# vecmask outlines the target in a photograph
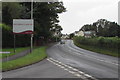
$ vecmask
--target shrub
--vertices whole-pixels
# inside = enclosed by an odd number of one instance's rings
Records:
[[[98,47],[99,48],[106,49],[111,51],[115,51],[115,52],[119,53],[120,45],[120,38],[116,37],[96,37],[92,38],[78,37],[74,37],[74,39],[73,39],[75,44],[78,46],[82,45],[91,46]]]

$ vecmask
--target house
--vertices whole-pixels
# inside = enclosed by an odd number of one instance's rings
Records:
[[[64,39],[68,39],[69,37],[69,35],[65,34],[63,34],[61,38]]]
[[[93,36],[96,36],[96,32],[94,31],[84,31],[84,37],[89,38]]]
[[[75,31],[74,35],[77,36],[84,36],[84,32],[82,30],[80,31]]]
[[[96,32],[94,31],[85,31],[79,30],[81,31],[75,31],[74,34],[76,36],[83,36],[89,38],[93,36],[96,36]]]

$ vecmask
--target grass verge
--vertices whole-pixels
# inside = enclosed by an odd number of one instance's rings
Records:
[[[83,45],[74,43],[75,45],[81,48],[95,52],[103,54],[112,56],[116,57],[120,57],[120,55],[118,55],[118,50],[111,50],[103,48],[101,48],[93,46]]]
[[[6,62],[3,62],[2,65],[2,71],[6,71],[15,69],[19,68],[32,64],[40,61],[41,60],[42,60],[47,57],[46,52],[46,47],[39,47],[41,48],[34,49],[33,52],[21,58],[14,60]]]
[[[0,54],[0,58],[5,58],[5,57],[14,55],[26,50],[30,48],[28,47],[22,47],[20,48],[16,48],[16,53],[14,53],[14,49],[13,48],[3,49],[1,50],[4,52],[10,52],[10,54]]]

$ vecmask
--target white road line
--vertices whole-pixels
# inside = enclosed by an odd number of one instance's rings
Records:
[[[109,61],[106,61],[107,60],[99,59],[94,56],[94,57],[89,55],[83,55],[87,57],[90,57],[94,59],[101,61],[102,62],[110,63],[118,66],[118,64],[117,63],[114,63]],[[80,53],[86,53],[81,51],[81,52],[77,50],[77,53],[75,52],[74,53],[78,55],[82,55],[82,54],[80,54]],[[71,50],[72,51],[72,50],[76,50],[76,49],[72,48],[68,46],[68,48],[73,49]],[[78,52],[80,52],[79,54]],[[69,50],[70,51],[70,50]]]
[[[48,58],[47,60],[57,66],[65,70],[66,71],[67,71],[75,76],[83,79],[84,80],[88,80],[90,77],[91,79],[90,80],[98,80],[96,78],[92,77],[92,76],[87,74],[83,72],[78,70],[78,69],[72,67],[62,63],[62,62],[56,60],[52,58]]]

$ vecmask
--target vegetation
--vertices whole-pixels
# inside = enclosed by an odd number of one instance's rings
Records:
[[[34,2],[33,5],[34,5],[33,7],[33,11],[34,27],[34,43],[37,44],[37,42],[43,43],[43,44],[48,42],[49,40],[53,38],[53,34],[54,34],[53,32],[57,30],[60,34],[60,32],[62,29],[62,27],[58,24],[59,22],[58,18],[60,17],[57,15],[66,11],[66,8],[64,7],[62,2]],[[3,32],[2,36],[3,36],[2,40],[3,42],[2,47],[13,47],[14,36],[12,32],[12,28],[13,19],[31,19],[31,2],[12,2],[14,3],[10,2],[11,3],[7,2],[3,2],[2,5],[2,13],[3,17],[2,20],[3,24],[4,24],[11,28],[11,29],[7,30],[3,28],[3,29],[2,33]],[[16,37],[16,46],[17,46],[21,47],[30,45],[30,35],[21,35],[17,34]],[[54,26],[55,30],[51,30]]]
[[[88,24],[83,26],[80,30],[85,31],[95,31],[96,32],[96,36],[100,37],[98,36],[109,37],[116,37],[116,36],[120,37],[120,25],[116,24],[118,23],[108,21],[104,19],[102,19],[98,20],[99,21],[92,23],[94,24]]]
[[[3,58],[11,56],[19,53],[25,50],[29,49],[29,47],[24,47],[20,48],[16,48],[16,53],[14,53],[14,49],[12,48],[2,49],[3,52],[10,52],[10,54],[0,54],[0,58]]]
[[[5,48],[9,48],[14,46],[14,36],[12,32],[12,28],[8,25],[4,24],[0,24],[0,28],[2,28],[2,47]],[[31,45],[30,44],[30,35],[25,35],[27,34],[22,35],[18,34],[17,36],[16,34],[16,40],[15,38],[16,43],[15,43],[17,47],[23,47]]]
[[[54,33],[60,34],[62,30],[62,27],[58,24],[59,22],[59,18],[58,14],[62,13],[66,11],[66,9],[63,5],[63,2],[59,2],[59,1],[57,2],[33,2],[33,10],[34,28],[34,40],[33,38],[34,45],[41,46],[39,45],[43,45],[51,41],[55,41],[60,39],[59,36],[54,36]],[[14,53],[9,49],[14,47],[14,35],[12,31],[13,19],[31,19],[31,2],[3,2],[2,5],[2,23],[0,25],[0,29],[2,29],[2,48],[8,48],[6,49],[8,50],[4,49],[3,50],[12,52],[11,54],[3,54],[3,57],[6,57],[6,55],[10,56],[16,54]],[[3,71],[14,69],[28,65],[32,64],[39,61],[43,59],[47,56],[45,53],[45,51],[46,47],[41,47],[36,49],[30,54],[21,58],[19,58],[15,60],[4,62],[2,65]],[[31,35],[25,34],[15,34],[15,39],[16,43],[15,45],[18,47],[23,47],[30,46],[30,39]],[[17,50],[17,54],[25,49],[20,48]]]
[[[115,57],[120,56],[119,52],[120,44],[120,38],[116,37],[98,37],[92,38],[78,37],[74,37],[74,41],[75,45],[78,45],[76,46],[80,47],[90,50],[101,53],[106,54],[113,56],[117,56]]]
[[[75,36],[74,33],[71,33],[69,36],[70,40],[71,39]]]
[[[38,62],[43,59],[47,57],[46,53],[45,50],[46,52],[46,47],[39,47],[41,48],[34,49],[32,53],[25,56],[21,58],[19,58],[15,60],[4,62],[2,64],[2,71],[6,71],[19,68],[22,67],[32,64]]]

